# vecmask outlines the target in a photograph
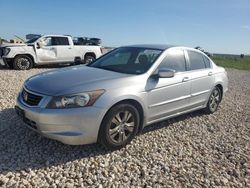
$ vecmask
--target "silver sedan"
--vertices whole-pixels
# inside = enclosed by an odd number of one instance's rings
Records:
[[[117,48],[98,59],[90,64],[64,68],[46,72],[33,76],[26,80],[20,93],[17,98],[16,112],[24,121],[29,128],[40,133],[45,136],[71,145],[88,144],[98,142],[110,149],[117,149],[122,147],[131,141],[145,126],[176,116],[196,110],[203,109],[208,113],[212,113],[216,111],[220,102],[228,87],[228,78],[224,68],[216,66],[211,59],[202,52],[192,48],[161,45],[135,45]]]

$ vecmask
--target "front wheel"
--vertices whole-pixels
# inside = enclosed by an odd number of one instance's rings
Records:
[[[208,113],[214,113],[217,109],[222,98],[222,94],[221,90],[217,87],[215,87],[212,92],[210,96],[206,107],[205,110]]]
[[[33,62],[31,58],[25,55],[20,55],[16,57],[15,57],[14,61],[14,65],[13,63],[15,69],[18,70],[27,70],[31,68],[32,68],[33,64]]]
[[[122,148],[124,146],[130,142],[135,136],[138,130],[140,120],[138,111],[133,105],[127,104],[120,104],[111,108],[111,109],[106,115],[102,123],[99,131],[98,142],[104,146],[107,149],[113,150]]]

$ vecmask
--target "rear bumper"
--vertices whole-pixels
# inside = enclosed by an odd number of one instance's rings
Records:
[[[19,95],[17,99],[17,107],[22,110],[24,114],[22,117],[27,126],[31,129],[51,139],[57,140],[63,143],[72,145],[76,145],[89,144],[97,142],[98,134],[100,125],[103,118],[107,110],[92,106],[83,108],[59,109],[49,109],[37,107],[29,107],[25,105]]]

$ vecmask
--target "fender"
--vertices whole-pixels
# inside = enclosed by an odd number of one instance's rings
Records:
[[[32,46],[13,46],[9,47],[10,49],[10,51],[8,55],[4,56],[3,57],[3,58],[14,59],[16,56],[21,55],[27,55],[31,56],[34,61],[34,63],[37,63],[37,59],[36,55]]]

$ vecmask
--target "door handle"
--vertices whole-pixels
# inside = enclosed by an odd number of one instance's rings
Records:
[[[49,49],[51,50],[55,50],[55,48],[53,47],[51,48]]]
[[[212,76],[212,74],[214,73],[210,72],[209,71],[208,76]]]
[[[182,81],[182,82],[186,82],[190,80],[189,77],[184,77]]]

